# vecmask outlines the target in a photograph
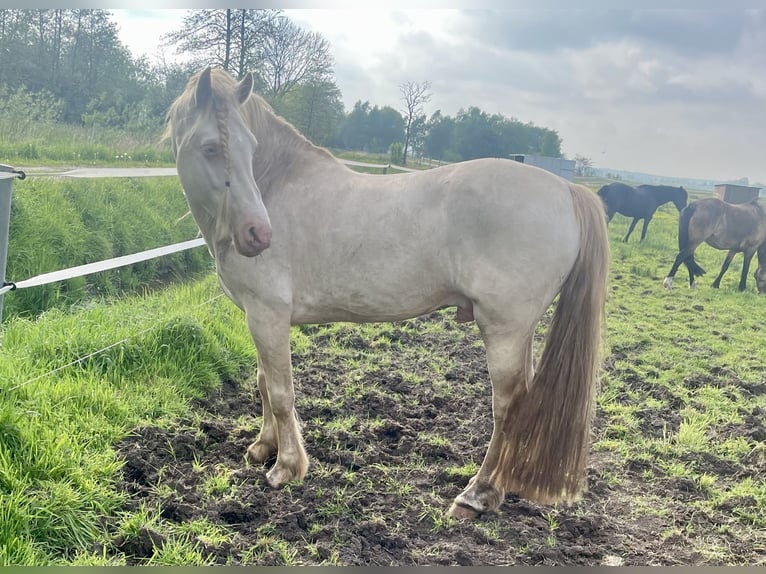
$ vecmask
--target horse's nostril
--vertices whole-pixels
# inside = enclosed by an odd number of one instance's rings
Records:
[[[271,237],[271,231],[269,228],[263,229],[259,232],[255,226],[251,226],[249,229],[250,241],[255,245],[261,247],[267,247],[270,245]]]

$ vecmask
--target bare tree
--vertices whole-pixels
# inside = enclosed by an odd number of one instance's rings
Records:
[[[177,54],[194,54],[210,63],[230,70],[231,57],[230,58],[234,32],[234,27],[231,9],[208,9],[204,10],[189,10],[184,17],[181,29],[164,34],[163,38],[166,45],[175,45]]]
[[[318,33],[306,32],[286,17],[280,16],[273,19],[263,35],[258,58],[257,74],[265,89],[267,97],[274,99],[280,99],[295,86],[302,83],[319,83],[330,80],[333,74],[334,60],[330,52],[329,43]]]
[[[163,35],[165,45],[175,46],[177,54],[192,54],[205,63],[220,66],[238,77],[243,77],[245,73],[255,66],[264,35],[269,33],[272,22],[281,11],[278,10],[254,9],[207,9],[203,10],[189,10],[185,16],[180,29]]]
[[[580,155],[575,155],[575,174],[579,176],[591,176],[593,171],[592,166],[592,161],[590,158]]]
[[[423,105],[429,101],[432,95],[429,91],[431,86],[430,82],[416,83],[408,81],[398,87],[402,94],[402,98],[405,102],[405,109],[403,110],[405,119],[405,139],[403,153],[403,163],[406,165],[408,151],[413,134],[413,128],[420,124],[416,120],[419,116],[423,115]]]

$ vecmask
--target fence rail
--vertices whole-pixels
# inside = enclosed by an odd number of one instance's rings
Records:
[[[160,177],[177,176],[176,167],[162,168],[121,168],[74,168],[63,171],[47,168],[27,168],[23,173],[9,166],[0,163],[0,281],[0,326],[3,318],[3,301],[5,294],[13,290],[37,286],[88,275],[125,266],[198,247],[204,245],[204,240],[199,238],[123,256],[47,273],[16,282],[7,282],[5,276],[9,236],[12,183],[13,178],[36,177],[76,178],[107,178]],[[339,159],[344,164],[354,167],[379,168],[385,173],[391,170],[409,172],[418,170],[390,164],[377,164]]]

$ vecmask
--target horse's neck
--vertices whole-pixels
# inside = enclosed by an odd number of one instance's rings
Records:
[[[663,186],[655,188],[654,196],[660,204],[666,203],[674,199],[674,189],[672,188]]]
[[[259,151],[254,162],[254,175],[259,188],[264,195],[264,199],[276,188],[281,187],[291,178],[297,178],[304,177],[322,166],[334,164],[343,167],[337,160],[324,150],[315,146],[294,131],[290,126],[286,125],[274,118],[269,118],[269,126],[259,128],[255,132],[259,140]]]

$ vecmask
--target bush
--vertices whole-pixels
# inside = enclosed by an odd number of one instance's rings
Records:
[[[0,85],[0,142],[6,142],[33,137],[38,130],[54,124],[61,118],[63,111],[63,101],[54,97],[51,93],[44,91],[37,93],[28,92],[23,86],[12,91],[7,85]]]
[[[403,144],[400,142],[393,142],[389,147],[389,158],[391,164],[399,165],[403,165]]]

